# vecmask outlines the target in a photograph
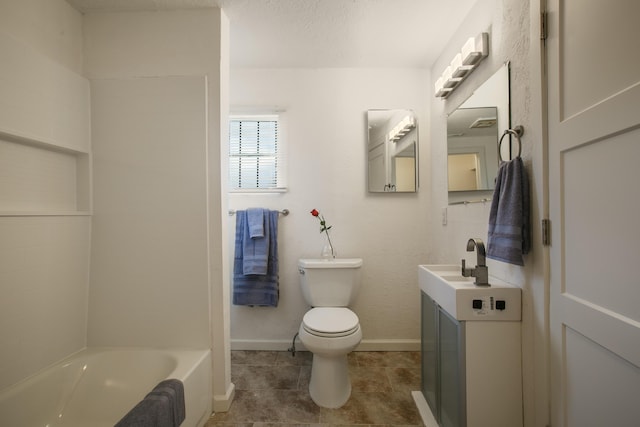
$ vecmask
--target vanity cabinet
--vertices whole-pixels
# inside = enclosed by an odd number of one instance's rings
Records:
[[[421,392],[434,418],[440,427],[522,427],[521,333],[519,321],[457,320],[425,292],[421,292],[422,366],[422,381]]]
[[[434,417],[442,427],[454,427],[465,426],[466,413],[465,402],[466,391],[464,378],[465,370],[465,355],[464,348],[465,322],[460,322],[454,319],[426,294],[422,291],[422,392],[431,410]]]

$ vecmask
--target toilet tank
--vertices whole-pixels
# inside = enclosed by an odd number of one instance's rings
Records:
[[[342,259],[300,259],[298,263],[301,289],[306,302],[313,307],[347,307],[354,301],[360,286],[360,272],[363,261],[358,258],[344,258]]]

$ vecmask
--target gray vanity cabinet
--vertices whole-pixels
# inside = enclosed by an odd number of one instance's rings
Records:
[[[465,322],[458,321],[452,317],[425,293],[421,291],[422,302],[422,392],[431,410],[434,417],[442,427],[462,427],[466,426],[465,354],[464,347]]]

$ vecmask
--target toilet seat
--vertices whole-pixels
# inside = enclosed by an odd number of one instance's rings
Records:
[[[307,332],[313,335],[321,337],[342,337],[350,335],[357,331],[359,327],[359,320],[356,314],[346,307],[317,307],[310,310],[304,315],[302,325]]]

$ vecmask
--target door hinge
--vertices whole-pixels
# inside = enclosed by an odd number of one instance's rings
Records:
[[[546,40],[547,38],[547,15],[546,11],[542,11],[540,15],[540,40]]]
[[[550,246],[551,244],[551,224],[549,219],[542,219],[542,242],[543,246]]]

